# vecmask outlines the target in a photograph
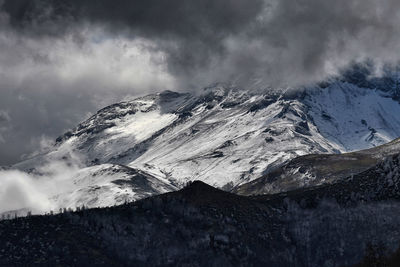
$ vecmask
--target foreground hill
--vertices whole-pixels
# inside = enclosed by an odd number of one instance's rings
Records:
[[[337,183],[272,195],[249,197],[240,196],[219,190],[197,181],[179,191],[152,197],[117,207],[87,210],[50,216],[35,216],[0,222],[0,265],[28,265],[33,264],[68,266],[89,264],[127,266],[259,266],[350,266],[361,261],[369,247],[379,245],[385,253],[392,253],[400,245],[400,177],[399,173],[400,157],[396,155],[366,171]]]

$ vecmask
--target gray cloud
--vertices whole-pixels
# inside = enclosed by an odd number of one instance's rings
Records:
[[[164,89],[193,90],[217,81],[235,82],[247,88],[274,86],[298,86],[318,81],[336,73],[354,62],[362,62],[369,59],[378,64],[398,64],[400,47],[400,2],[393,0],[340,0],[332,2],[316,0],[200,0],[196,1],[116,0],[69,0],[4,0],[0,17],[0,108],[7,110],[12,122],[1,134],[6,142],[1,144],[0,163],[15,161],[20,154],[32,151],[40,140],[54,137],[84,118],[89,113],[104,105],[120,99],[127,95],[135,95]]]
[[[10,121],[10,116],[9,118],[8,112],[4,111],[5,110],[0,110],[0,143],[5,143],[6,141],[3,136],[4,132],[6,132],[8,129],[8,125]]]
[[[4,7],[14,27],[36,34],[61,34],[83,23],[96,24],[113,33],[123,34],[135,38],[139,36],[151,40],[156,44],[155,48],[164,51],[168,59],[168,70],[182,82],[182,87],[189,86],[198,87],[199,83],[209,83],[222,80],[232,80],[234,77],[245,84],[253,78],[272,85],[288,84],[293,85],[320,79],[349,64],[349,62],[371,58],[381,61],[394,60],[393,55],[399,47],[399,14],[400,2],[392,0],[375,1],[371,0],[339,0],[334,3],[315,0],[256,0],[252,1],[230,0],[177,1],[137,0],[133,1],[121,0],[112,1],[100,0],[95,3],[89,0],[75,1],[45,0],[32,2],[27,0],[6,0]]]
[[[0,164],[9,164],[19,160],[22,154],[28,154],[34,150],[38,149],[43,140],[54,139],[63,132],[88,117],[90,113],[95,111],[103,106],[120,100],[129,95],[141,95],[152,90],[174,89],[174,79],[164,69],[163,54],[159,52],[149,53],[148,48],[151,44],[143,40],[132,40],[120,37],[116,39],[104,38],[94,41],[90,40],[98,37],[97,33],[84,33],[87,29],[66,34],[62,37],[52,38],[37,38],[20,34],[6,28],[0,30],[0,108],[8,111],[0,113],[0,133],[1,137]],[[85,37],[76,41],[76,35]]]
[[[0,123],[1,123],[9,122],[10,120],[10,116],[9,118],[8,112],[4,111],[5,110],[0,110]]]
[[[56,36],[75,29],[79,25],[86,23],[96,24],[108,31],[108,34],[114,33],[126,35],[132,38],[140,37],[150,39],[156,44],[154,48],[165,52],[169,62],[168,67],[171,73],[182,78],[189,77],[210,65],[211,61],[227,52],[223,41],[228,37],[240,33],[249,25],[260,12],[264,5],[263,0],[254,0],[249,2],[238,0],[216,0],[190,1],[180,0],[170,1],[148,0],[138,0],[134,1],[120,0],[112,1],[102,0],[94,2],[89,0],[77,1],[63,1],[59,0],[37,1],[33,2],[25,0],[10,1],[6,0],[3,7],[10,19],[11,25],[22,32],[42,36]],[[184,82],[181,87],[188,86]]]

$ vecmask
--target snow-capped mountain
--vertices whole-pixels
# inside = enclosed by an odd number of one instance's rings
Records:
[[[296,90],[268,90],[251,92],[223,84],[208,87],[198,94],[182,93],[167,91],[108,106],[57,139],[57,143],[51,151],[22,162],[12,167],[36,173],[38,167],[52,161],[67,161],[76,153],[83,159],[79,171],[70,179],[77,179],[76,187],[68,188],[64,195],[50,196],[64,205],[75,205],[76,198],[90,206],[99,206],[142,197],[149,194],[163,192],[181,187],[189,181],[200,180],[219,188],[230,189],[258,178],[296,157],[311,154],[334,154],[369,148],[386,143],[400,136],[400,105],[396,98],[397,88],[386,90],[379,88],[362,88],[354,81],[336,80],[322,86]],[[140,172],[143,179],[151,178],[150,186],[145,189],[132,183],[135,179],[131,171]],[[109,170],[118,168],[118,176],[110,175]],[[131,182],[117,183],[121,175]]]

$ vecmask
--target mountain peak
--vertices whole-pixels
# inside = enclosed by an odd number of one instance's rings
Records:
[[[324,88],[315,88],[306,92],[296,91],[292,94],[281,92],[282,97],[264,93],[250,93],[226,84],[216,84],[207,88],[199,95],[167,91],[142,97],[131,101],[118,103],[105,108],[64,135],[53,150],[36,158],[19,163],[13,167],[24,170],[39,169],[44,162],[66,159],[71,152],[82,155],[84,168],[106,168],[106,164],[118,164],[139,170],[149,175],[151,192],[159,192],[158,188],[164,190],[170,188],[183,188],[188,181],[199,180],[218,188],[229,190],[250,182],[276,170],[293,159],[308,154],[334,154],[374,147],[390,141],[400,136],[400,120],[396,117],[400,112],[400,103],[375,90],[360,88],[355,85],[337,82]],[[195,195],[210,191],[198,181],[189,188]],[[143,188],[129,187],[126,194],[133,196],[143,196]],[[95,180],[89,172],[82,172],[88,175],[88,188],[97,186],[101,179]],[[127,182],[109,185],[106,190],[124,190]],[[110,195],[98,190],[92,193],[92,199],[101,199],[98,194]],[[300,181],[302,185],[312,184],[312,176],[309,180]],[[286,186],[273,190],[286,190]],[[292,169],[296,176],[298,170]],[[90,192],[89,188],[81,192]],[[129,176],[129,171],[122,172]],[[84,180],[83,174],[79,178]]]

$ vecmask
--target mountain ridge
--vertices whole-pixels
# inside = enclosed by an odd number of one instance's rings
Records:
[[[393,99],[390,92],[373,89],[361,88],[346,81],[337,81],[324,87],[309,88],[305,90],[271,91],[249,93],[238,88],[222,84],[210,86],[197,95],[167,91],[111,105],[100,110],[91,117],[57,139],[56,145],[49,152],[16,164],[13,168],[34,173],[38,172],[41,166],[53,161],[73,162],[75,158],[79,158],[78,168],[87,170],[87,179],[95,182],[88,187],[96,186],[96,181],[91,178],[91,169],[106,168],[111,164],[139,170],[160,181],[164,188],[180,188],[190,181],[201,180],[219,188],[230,190],[264,176],[297,157],[312,154],[337,154],[372,147],[386,143],[400,136],[400,122],[396,115],[400,113],[400,103]],[[140,188],[132,191],[128,188],[128,192],[126,199],[138,199]],[[108,178],[108,184],[102,187],[112,191],[114,183]],[[110,205],[105,203],[93,202],[97,205]],[[284,186],[275,192],[286,190]],[[101,196],[93,196],[93,199],[101,199]],[[80,174],[72,173],[73,178]],[[127,177],[130,172],[125,168]]]

